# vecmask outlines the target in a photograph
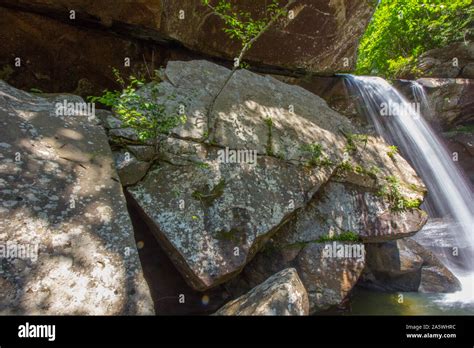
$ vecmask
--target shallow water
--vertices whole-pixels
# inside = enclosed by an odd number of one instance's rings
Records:
[[[356,289],[354,292],[350,302],[350,309],[342,313],[344,315],[474,315],[474,301],[466,301],[466,293],[461,292],[450,294],[427,294],[411,292],[383,293],[360,289]],[[399,294],[403,295],[403,302],[399,303]],[[472,299],[472,287],[469,294]]]

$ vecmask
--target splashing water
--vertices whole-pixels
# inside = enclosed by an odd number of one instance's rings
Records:
[[[430,216],[437,216],[453,220],[459,227],[455,229],[455,246],[462,247],[468,246],[471,254],[465,259],[470,275],[458,274],[463,290],[456,295],[452,294],[446,299],[461,301],[461,299],[473,302],[474,258],[472,254],[474,248],[474,223],[473,190],[464,176],[454,164],[453,160],[432,129],[423,118],[420,111],[420,104],[425,103],[423,109],[430,112],[429,103],[422,86],[416,83],[412,85],[413,91],[418,101],[412,104],[384,79],[377,77],[371,77],[347,75],[345,80],[349,91],[360,97],[365,113],[370,119],[376,130],[386,141],[399,147],[404,156],[408,158],[427,186],[429,193],[424,205]]]

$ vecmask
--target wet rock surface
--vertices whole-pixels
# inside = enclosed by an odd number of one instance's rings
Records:
[[[412,239],[408,238],[391,242],[367,245],[367,267],[364,273],[363,280],[364,286],[384,291],[414,291],[432,293],[454,292],[461,289],[460,282],[439,260],[433,253],[423,247]]]

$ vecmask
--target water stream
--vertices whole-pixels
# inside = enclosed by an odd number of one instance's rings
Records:
[[[421,85],[412,81],[412,88],[415,98],[415,103],[411,103],[387,81],[378,77],[355,76],[347,75],[345,81],[349,91],[353,95],[358,96],[362,103],[364,112],[376,130],[388,143],[397,145],[403,156],[409,160],[428,188],[428,194],[423,206],[430,216],[438,218],[444,226],[443,233],[438,233],[437,227],[430,226],[431,230],[419,231],[426,239],[431,240],[423,245],[433,250],[461,281],[463,290],[454,294],[435,296],[437,301],[448,303],[455,302],[474,303],[473,293],[474,271],[474,223],[473,190],[468,181],[455,164],[452,157],[434,131],[421,115],[421,108],[426,112],[431,112],[428,99]],[[452,258],[453,247],[464,248],[465,252],[461,265]],[[449,245],[440,251],[439,245],[447,240],[451,241]]]

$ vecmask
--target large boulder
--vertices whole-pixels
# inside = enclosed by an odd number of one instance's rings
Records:
[[[461,42],[456,42],[444,47],[431,50],[424,53],[418,58],[416,66],[416,73],[418,76],[442,78],[466,78],[470,79],[474,78],[474,42],[472,39]]]
[[[244,295],[228,303],[216,312],[215,315],[278,315],[308,315],[308,296],[296,270],[291,268],[280,271],[266,280]]]
[[[194,51],[234,60],[242,46],[238,42],[229,39],[223,31],[223,22],[198,0],[162,0],[158,1],[146,0],[135,2],[121,2],[111,5],[108,1],[46,0],[4,0],[2,6],[52,17],[73,25],[92,27],[119,34],[132,39],[143,39],[157,43],[171,43],[178,42]],[[359,1],[341,0],[337,1],[321,0],[297,0],[290,8],[292,15],[277,22],[252,47],[247,57],[250,61],[260,64],[293,69],[301,68],[322,73],[332,73],[336,71],[350,71],[355,67],[358,42],[365,30],[375,9],[375,4],[369,0]],[[251,0],[234,1],[240,10],[248,12],[257,18],[265,17],[265,3]],[[75,20],[69,20],[71,10],[75,10]],[[282,5],[287,3],[281,0]]]
[[[293,244],[285,246],[278,245],[273,239],[265,247],[245,268],[241,274],[230,282],[228,288],[230,288],[237,294],[244,292],[260,283],[272,274],[288,267],[295,267],[308,294],[310,314],[326,310],[343,302],[350,291],[356,284],[365,266],[365,256],[364,245],[359,243],[339,242],[331,242],[323,243],[313,242]]]
[[[0,246],[2,261],[0,284],[0,314],[109,315],[132,314],[153,314],[153,305],[147,284],[144,279],[135,243],[132,225],[127,211],[125,199],[114,167],[112,154],[108,144],[106,134],[90,115],[61,116],[56,114],[56,103],[84,103],[81,98],[69,95],[59,95],[45,98],[18,90],[0,80],[0,149]]]
[[[346,203],[346,215],[355,217],[349,226],[337,216],[335,226],[323,226],[314,234],[315,238],[324,234],[333,235],[336,227],[353,228],[360,237],[371,240],[386,240],[410,235],[422,226],[426,218],[418,209],[412,209],[396,212],[387,195],[374,194],[387,184],[387,177],[396,177],[399,182],[399,193],[409,198],[423,200],[424,185],[404,159],[397,154],[391,157],[387,155],[388,145],[378,137],[354,135],[360,131],[345,117],[332,110],[322,99],[300,87],[288,85],[268,76],[261,76],[245,70],[238,70],[215,101],[212,113],[208,114],[212,100],[231,71],[207,61],[176,62],[170,62],[164,72],[164,81],[157,87],[162,91],[158,100],[171,109],[176,108],[178,103],[186,105],[187,123],[173,130],[171,136],[163,141],[157,163],[140,182],[127,188],[132,199],[141,207],[157,237],[192,286],[202,291],[229,280],[239,273],[243,268],[282,225],[293,218],[298,210],[306,206],[324,184],[327,188],[329,203],[321,202],[322,209],[336,209],[342,198],[336,188],[348,189],[355,187],[368,202],[358,198]],[[149,86],[138,92],[147,95]],[[309,242],[306,235],[300,237],[302,242]],[[242,160],[236,160],[238,150]]]
[[[388,291],[414,291],[432,293],[454,292],[461,289],[459,280],[443,265],[433,253],[427,250],[410,238],[384,243],[366,245],[367,253],[367,268],[364,273],[363,280],[363,285],[379,290]]]

